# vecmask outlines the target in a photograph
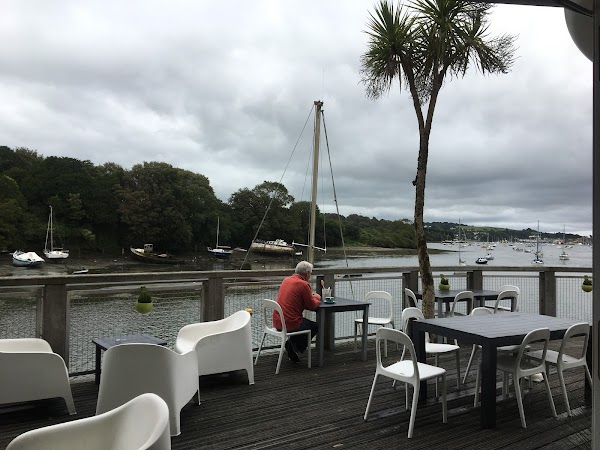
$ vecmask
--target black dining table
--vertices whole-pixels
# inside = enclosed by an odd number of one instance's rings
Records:
[[[434,293],[438,311],[438,317],[444,316],[443,307],[444,303],[447,310],[457,294],[466,290],[472,291],[475,301],[475,305],[472,304],[470,300],[464,299],[459,301],[467,302],[467,312],[469,315],[474,306],[485,306],[486,301],[495,301],[499,295],[500,291],[493,290],[477,289],[449,290],[445,290],[435,289],[435,293]],[[511,300],[511,312],[516,308],[516,297]],[[415,294],[418,299],[422,299],[422,291],[420,291]]]
[[[333,317],[334,313],[338,312],[353,311],[363,311],[363,323],[367,324],[368,320],[369,302],[359,301],[338,297],[333,297],[333,303],[328,303],[322,299],[320,304],[316,311],[317,315],[317,321],[319,325],[319,331],[316,344],[319,351],[319,367],[322,367],[324,362],[324,354],[326,335],[326,320],[328,316]],[[365,362],[367,358],[367,340],[368,326],[362,326],[362,358]],[[329,322],[335,324],[334,319]]]
[[[426,362],[425,343],[425,332],[433,333],[453,339],[465,344],[478,344],[482,347],[481,360],[482,371],[480,424],[484,428],[494,428],[496,424],[497,350],[500,346],[521,344],[524,338],[530,331],[540,328],[550,328],[550,340],[562,339],[567,329],[578,321],[543,315],[515,312],[505,312],[495,314],[472,316],[460,316],[420,320],[413,321],[411,328],[411,335],[414,342],[418,360],[422,362]],[[420,399],[424,400],[427,396],[427,384],[422,381],[420,391]]]

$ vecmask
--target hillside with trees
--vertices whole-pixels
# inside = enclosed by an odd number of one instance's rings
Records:
[[[119,254],[123,248],[153,243],[156,249],[177,253],[200,251],[214,244],[217,222],[220,221],[220,243],[236,247],[248,248],[254,237],[265,240],[280,238],[290,242],[307,243],[310,202],[296,201],[283,184],[266,181],[252,188],[238,189],[225,203],[217,198],[207,177],[160,162],[145,162],[135,165],[129,170],[111,162],[97,167],[90,162],[67,157],[43,157],[33,150],[0,146],[0,250],[26,249],[35,251],[43,247],[50,204],[53,208],[55,235],[61,245],[75,253],[96,253]],[[319,214],[316,229],[316,245],[322,247],[338,247],[342,245],[341,227],[346,245],[391,248],[416,248],[413,220],[405,219],[391,221],[353,214],[339,218],[333,214]],[[463,225],[468,238],[475,240],[489,232],[492,239],[527,238],[534,230],[521,231],[477,228]],[[458,237],[458,224],[439,222],[427,224],[427,241],[434,242]],[[257,236],[257,231],[268,207],[269,211]]]

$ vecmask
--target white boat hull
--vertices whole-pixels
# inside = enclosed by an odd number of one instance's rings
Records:
[[[275,240],[277,241],[257,242],[253,242],[250,247],[250,251],[254,251],[260,253],[276,255],[295,255],[296,251],[294,247],[288,244],[281,240]]]
[[[51,261],[63,260],[68,258],[69,257],[69,253],[68,251],[60,250],[46,250],[45,249],[44,254],[47,259]]]
[[[39,266],[45,261],[41,257],[34,252],[29,252],[15,251],[12,255],[13,265],[19,267],[34,267]]]

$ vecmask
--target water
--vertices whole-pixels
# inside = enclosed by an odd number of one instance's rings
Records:
[[[124,256],[116,258],[92,258],[80,259],[72,257],[63,263],[46,263],[38,268],[13,267],[10,254],[0,255],[0,276],[37,276],[70,274],[84,267],[89,269],[89,273],[123,273],[177,271],[238,270],[244,261],[245,253],[236,251],[231,258],[226,260],[218,260],[207,254],[201,254],[185,258],[190,264],[173,266],[141,263]],[[478,257],[485,256],[489,253],[494,256],[494,260],[488,262],[486,266],[532,267],[535,247],[525,247],[532,252],[516,251],[507,244],[499,244],[495,249],[490,251],[478,245],[474,244],[461,248],[461,257],[468,266],[476,266],[475,261]],[[365,250],[351,250],[348,257],[348,266],[353,268],[368,267],[418,267],[417,255],[398,254]],[[565,261],[558,259],[562,247],[553,245],[545,245],[541,248],[545,267],[592,267],[592,247],[579,244],[567,250],[571,259]],[[293,269],[298,260],[291,258],[267,258],[250,254],[246,259],[244,269],[260,270],[271,269]],[[459,257],[457,245],[446,245],[438,243],[431,243],[428,248],[443,252],[430,253],[430,260],[433,268],[444,266],[458,266]],[[346,267],[346,263],[341,252],[318,254],[315,266],[325,268]],[[407,253],[399,249],[397,253]]]

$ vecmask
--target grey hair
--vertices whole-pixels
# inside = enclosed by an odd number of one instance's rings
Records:
[[[312,273],[313,267],[313,266],[310,262],[306,261],[301,261],[296,265],[295,272],[297,274],[305,274]]]

